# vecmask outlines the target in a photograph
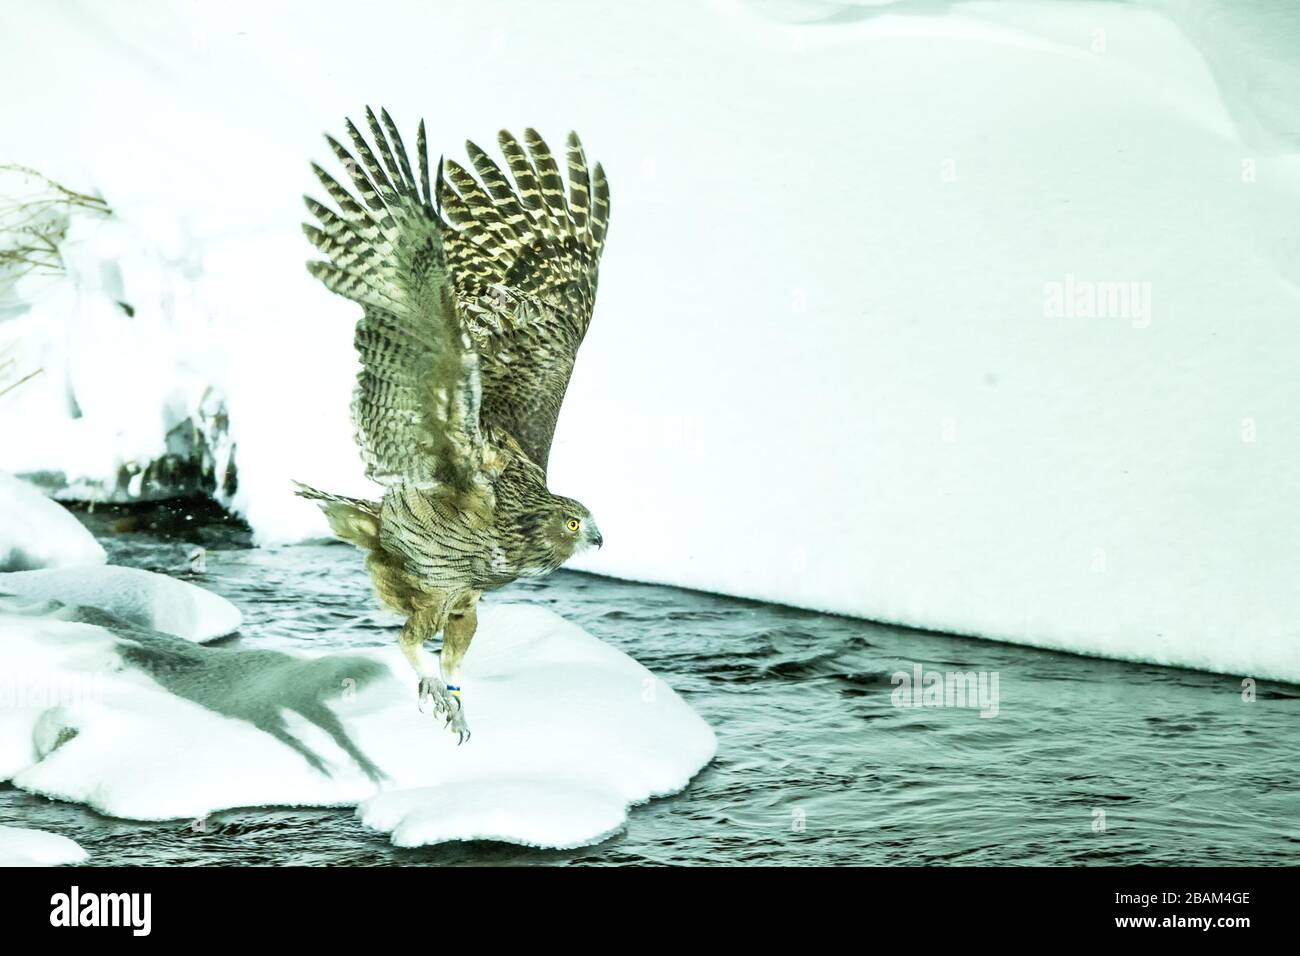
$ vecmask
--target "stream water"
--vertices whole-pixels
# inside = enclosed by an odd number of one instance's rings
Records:
[[[1300,862],[1300,688],[1260,683],[1249,701],[1240,678],[1104,661],[901,628],[708,594],[563,572],[491,593],[485,601],[543,604],[635,658],[669,682],[717,730],[719,756],[680,794],[633,809],[626,830],[595,846],[559,853],[484,842],[400,850],[361,826],[350,809],[247,808],[215,814],[198,833],[189,821],[136,824],[0,786],[0,822],[52,829],[76,839],[98,864],[268,864],[399,865],[481,863],[558,864],[1295,864]],[[245,625],[233,641],[245,646],[355,648],[392,642],[395,623],[377,607],[356,550],[331,544],[253,550],[244,531],[210,513],[185,507],[138,512],[106,508],[81,516],[106,545],[111,561],[183,576],[229,598],[244,611]],[[986,718],[977,707],[895,707],[895,673],[912,673],[927,672],[997,675],[997,714]],[[190,569],[195,543],[207,548],[203,574]]]

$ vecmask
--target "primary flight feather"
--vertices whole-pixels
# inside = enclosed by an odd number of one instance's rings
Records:
[[[522,143],[504,130],[497,139],[509,174],[473,142],[465,145],[474,172],[452,161],[440,162],[432,188],[424,122],[417,129],[417,176],[396,125],[386,111],[366,110],[370,141],[349,119],[345,126],[354,151],[332,137],[326,139],[352,184],[353,192],[312,164],[334,207],[308,197],[305,202],[318,223],[303,228],[323,257],[307,267],[327,288],[363,306],[354,341],[362,363],[351,413],[367,475],[386,488],[381,502],[345,498],[300,485],[299,494],[318,501],[338,536],[362,548],[381,600],[408,617],[399,641],[419,678],[418,701],[429,700],[462,740],[469,737],[457,674],[476,627],[476,605],[481,594],[523,576],[549,573],[580,550],[603,542],[588,508],[547,489],[546,470],[556,422],[580,344],[590,323],[609,214],[608,184],[600,164],[589,170],[579,139],[570,133],[566,151],[568,189],[549,147],[533,129],[526,130]],[[440,675],[423,644],[442,632]]]

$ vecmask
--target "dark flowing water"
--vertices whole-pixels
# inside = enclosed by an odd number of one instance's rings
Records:
[[[51,829],[76,839],[98,864],[271,864],[398,865],[485,863],[556,864],[1295,864],[1300,862],[1300,688],[1262,683],[1246,701],[1240,679],[1159,667],[1115,663],[928,633],[695,592],[563,572],[488,595],[490,602],[541,603],[630,655],[667,680],[716,730],[719,755],[682,794],[633,809],[625,831],[595,846],[559,853],[484,842],[400,850],[359,824],[350,810],[251,808],[215,814],[201,833],[188,822],[134,824],[0,786],[0,822]],[[395,627],[374,603],[357,552],[341,544],[250,550],[242,532],[200,513],[159,511],[145,516],[103,510],[83,517],[105,543],[112,561],[184,576],[233,600],[246,615],[237,643],[247,646],[347,648],[393,641]],[[896,708],[892,676],[919,665],[926,671],[998,674],[998,715],[987,719],[970,707]],[[190,572],[188,541],[207,545],[205,574]]]

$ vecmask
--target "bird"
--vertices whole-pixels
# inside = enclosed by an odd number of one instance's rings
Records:
[[[567,191],[554,154],[533,128],[520,139],[503,130],[497,142],[509,174],[485,151],[467,140],[468,167],[440,157],[432,189],[425,122],[418,125],[415,169],[389,111],[365,108],[369,140],[351,119],[344,120],[352,150],[330,134],[324,138],[351,182],[351,191],[317,163],[311,167],[333,205],[304,196],[314,223],[303,224],[305,235],[322,257],[308,261],[308,271],[329,290],[361,306],[353,341],[361,363],[351,402],[352,426],[367,476],[384,489],[379,502],[337,495],[295,481],[297,494],[318,503],[335,536],[360,548],[380,601],[406,617],[397,640],[417,676],[417,707],[443,717],[460,744],[469,739],[459,668],[475,634],[480,596],[522,578],[548,574],[582,551],[604,545],[592,512],[576,499],[550,492],[546,474],[554,431],[577,355],[591,322],[610,209],[607,176],[599,163],[590,169],[577,134],[566,140]],[[442,635],[437,664],[424,645]]]

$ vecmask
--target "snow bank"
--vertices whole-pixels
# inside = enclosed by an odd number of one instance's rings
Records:
[[[434,152],[531,123],[556,142],[573,126],[610,172],[614,211],[596,318],[573,379],[550,464],[554,488],[593,507],[608,543],[586,568],[918,626],[1082,652],[1299,681],[1300,547],[1300,380],[1294,373],[1300,302],[1300,168],[1294,151],[1295,7],[1257,3],[677,3],[588,6],[565,18],[519,3],[389,4],[385,42],[358,48],[344,28],[350,8],[326,2],[302,17],[251,2],[189,7],[143,2],[104,18],[78,7],[54,6],[0,37],[0,63],[19,71],[56,48],[70,67],[11,106],[0,151],[105,194],[129,242],[87,234],[67,285],[22,290],[32,347],[48,349],[69,371],[0,405],[0,430],[78,402],[84,419],[0,452],[33,469],[84,451],[95,474],[157,449],[214,384],[237,446],[239,485],[230,498],[266,544],[325,534],[319,513],[291,496],[291,477],[346,494],[365,491],[347,420],[354,310],[317,287],[302,269],[299,194],[318,191],[305,164],[366,96],[384,101],[406,128],[426,115]],[[472,97],[431,93],[424,71],[429,36],[479,37],[440,50],[442,75],[476,75]],[[331,63],[308,88],[284,82],[284,62]],[[125,316],[101,277],[117,266],[136,315]],[[128,415],[125,439],[86,425],[103,408],[102,429]],[[127,372],[134,394],[125,408],[112,391]]]
[[[0,826],[0,867],[75,865],[87,860],[87,853],[74,841],[66,837],[45,831],[7,826]]]
[[[0,680],[8,683],[13,706],[0,708],[0,778],[32,792],[83,803],[109,815],[138,819],[200,818],[222,808],[264,805],[320,806],[361,805],[362,820],[406,845],[482,837],[549,847],[589,844],[621,826],[630,805],[680,790],[715,753],[713,732],[673,691],[634,661],[544,609],[516,606],[486,608],[462,681],[473,738],[461,747],[436,719],[417,711],[415,682],[397,647],[315,655],[194,645],[111,618],[63,611],[51,618],[13,601],[0,603]]]
[[[102,565],[106,559],[104,550],[85,527],[63,507],[45,497],[41,492],[27,483],[0,471],[0,572],[96,565]]]
[[[189,641],[202,642],[233,633],[241,625],[242,613],[229,601],[204,589],[162,574],[131,568],[110,566],[97,568],[51,569],[0,574],[0,595],[13,595],[32,601],[56,601],[65,605],[92,607],[109,613],[136,625],[169,633]]]
[[[228,479],[229,452],[217,360],[221,347],[198,285],[200,245],[131,208],[129,203],[110,217],[81,208],[70,211],[60,252],[65,272],[55,275],[37,272],[23,276],[0,302],[10,302],[7,322],[0,307],[0,340],[11,342],[21,358],[19,368],[41,371],[9,395],[0,397],[0,415],[6,437],[0,466],[32,477],[58,497],[97,501],[141,500],[222,487]],[[0,186],[25,192],[5,178]]]

